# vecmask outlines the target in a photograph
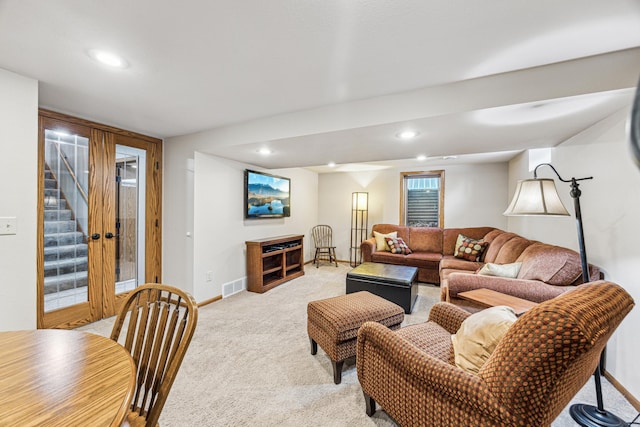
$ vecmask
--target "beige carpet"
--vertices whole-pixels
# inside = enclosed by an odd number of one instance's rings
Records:
[[[330,360],[321,349],[312,357],[306,330],[306,308],[308,301],[345,294],[345,275],[351,268],[344,263],[337,268],[326,264],[318,269],[308,265],[304,276],[275,288],[264,294],[256,294],[245,291],[201,308],[196,332],[160,419],[161,427],[204,426],[397,426],[381,409],[371,418],[365,414],[365,407],[353,360],[345,364],[342,384],[334,385]],[[414,313],[405,317],[405,324],[425,321],[430,308],[439,298],[439,287],[421,284]],[[605,406],[629,422],[636,414],[636,410],[603,378]],[[596,404],[592,379],[576,397],[575,401]],[[110,333],[113,318],[80,328],[105,335]],[[554,423],[554,427],[575,426],[566,409]]]

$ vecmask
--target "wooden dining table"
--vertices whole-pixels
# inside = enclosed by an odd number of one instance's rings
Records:
[[[136,369],[133,359],[123,347],[111,339],[86,332],[63,330],[42,330],[0,332],[0,426],[93,426],[119,426],[126,415],[134,393]]]

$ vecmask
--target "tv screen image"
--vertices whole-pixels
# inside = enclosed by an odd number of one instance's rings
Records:
[[[245,170],[245,218],[249,219],[262,218],[269,218],[290,217],[290,179],[266,173],[249,170]]]

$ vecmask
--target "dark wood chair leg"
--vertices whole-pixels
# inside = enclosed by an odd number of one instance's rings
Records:
[[[337,258],[335,253],[335,249],[332,248],[331,250],[333,259],[334,262],[336,267],[338,267]]]
[[[376,403],[372,397],[363,392],[364,397],[366,406],[366,413],[369,417],[373,416],[376,411]]]
[[[311,355],[316,355],[317,353],[317,343],[311,338],[309,338],[311,346]]]
[[[344,361],[332,361],[333,368],[334,374],[334,382],[335,384],[339,384],[341,383],[342,371]]]

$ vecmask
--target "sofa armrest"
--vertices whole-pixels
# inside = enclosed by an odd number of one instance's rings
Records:
[[[480,413],[493,420],[496,425],[508,425],[503,416],[507,410],[492,394],[485,382],[478,376],[467,372],[454,365],[449,364],[426,353],[386,327],[376,322],[365,322],[358,332],[356,355],[357,374],[364,393],[370,396],[393,416],[393,406],[395,402],[403,402],[404,408],[414,408],[411,410],[418,413],[431,410],[423,402],[436,402],[440,405],[449,405],[452,411]],[[398,419],[401,424],[404,420]]]
[[[459,293],[476,289],[485,288],[531,301],[540,303],[553,298],[565,292],[575,288],[574,286],[559,286],[551,285],[541,281],[480,275],[476,274],[453,273],[448,276],[448,286],[449,300],[457,298]]]
[[[376,243],[375,238],[371,238],[362,242],[360,246],[363,262],[371,262],[373,252],[376,252]]]
[[[450,303],[441,302],[435,304],[430,311],[428,320],[437,323],[451,334],[455,334],[459,329],[462,323],[470,314],[470,313],[465,310]]]

